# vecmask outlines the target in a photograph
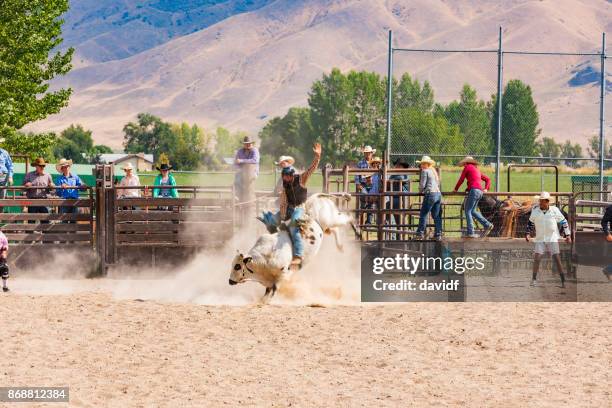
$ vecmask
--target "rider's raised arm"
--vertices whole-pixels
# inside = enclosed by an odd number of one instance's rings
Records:
[[[308,180],[312,174],[317,168],[320,161],[321,153],[321,146],[318,142],[313,146],[314,158],[311,164],[308,169],[301,174],[300,179],[300,183],[302,187],[306,187],[305,186]]]

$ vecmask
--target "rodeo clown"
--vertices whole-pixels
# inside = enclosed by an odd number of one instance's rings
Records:
[[[8,240],[4,233],[0,230],[0,275],[2,279],[2,288],[3,292],[8,292],[9,290],[7,286],[7,281],[9,277],[8,258]]]
[[[258,219],[263,222],[271,233],[277,232],[277,226],[283,221],[289,221],[289,230],[293,246],[293,258],[291,263],[291,267],[297,269],[301,267],[304,250],[304,245],[299,226],[300,222],[304,217],[304,210],[303,205],[306,201],[308,196],[306,185],[308,180],[318,166],[321,155],[321,146],[318,142],[313,146],[314,158],[308,169],[300,174],[296,174],[295,168],[291,165],[283,167],[281,172],[282,178],[282,188],[279,199],[279,207],[280,211],[274,216],[269,212],[263,214],[263,217]]]
[[[571,243],[571,236],[569,226],[564,216],[556,206],[550,206],[550,193],[546,192],[542,192],[538,198],[540,204],[533,207],[529,219],[529,223],[527,229],[526,239],[529,243],[533,238],[533,229],[535,225],[535,249],[532,280],[531,286],[536,286],[538,272],[541,258],[547,251],[551,254],[557,266],[560,275],[561,283],[561,288],[565,287],[565,277],[561,261],[558,240],[560,238],[558,224],[562,227],[566,242]]]

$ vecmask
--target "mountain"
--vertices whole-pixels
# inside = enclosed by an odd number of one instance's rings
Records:
[[[78,54],[74,61],[78,65],[85,65],[94,62],[101,62],[125,58],[162,44],[174,38],[201,30],[234,15],[258,9],[272,2],[272,0],[106,0],[70,0],[70,9],[64,17],[65,21],[63,28],[65,33],[64,48],[71,46],[76,48]]]
[[[122,139],[122,126],[141,112],[151,112],[169,120],[196,122],[208,128],[218,125],[255,132],[265,124],[264,118],[284,114],[290,106],[305,105],[310,84],[332,68],[374,70],[386,76],[387,48],[387,30],[394,30],[396,47],[492,50],[497,48],[499,25],[504,27],[504,50],[599,52],[602,31],[612,31],[612,7],[607,0],[507,0],[503,2],[433,0],[386,1],[382,0],[277,0],[252,11],[234,15],[202,30],[175,38],[163,44],[123,59],[95,63],[75,69],[54,85],[74,87],[75,92],[67,109],[30,128],[60,130],[72,123],[80,123],[94,130],[97,141],[119,146]],[[577,71],[587,66],[599,70],[599,56],[531,56],[507,54],[504,60],[504,81],[518,77],[531,85],[539,108],[542,134],[560,140],[583,141],[598,130],[599,90],[595,83],[587,81],[579,86],[569,85]],[[409,72],[432,83],[437,99],[445,103],[457,97],[465,81],[476,87],[481,98],[488,99],[496,90],[497,54],[395,52],[394,77]]]

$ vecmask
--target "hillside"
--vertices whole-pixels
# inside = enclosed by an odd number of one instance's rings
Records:
[[[118,146],[122,139],[121,128],[139,112],[148,111],[172,120],[188,120],[210,128],[216,124],[256,132],[270,116],[283,114],[290,106],[306,104],[309,85],[332,67],[375,70],[385,75],[387,29],[394,29],[396,47],[496,49],[498,25],[504,26],[504,46],[506,50],[530,50],[598,52],[603,31],[612,31],[612,6],[606,0],[516,0],[503,2],[424,0],[398,1],[319,0],[305,1],[277,0],[254,11],[235,15],[205,29],[173,39],[159,46],[121,60],[97,63],[76,69],[57,83],[76,89],[70,106],[61,113],[35,125],[33,129],[60,129],[77,122],[93,129],[98,141]],[[598,57],[531,57],[508,55],[505,60],[504,79],[520,78],[532,85],[541,116],[542,133],[559,139],[583,141],[598,130],[598,87],[593,81],[571,86],[569,81],[582,69],[599,70]],[[467,82],[477,87],[481,97],[487,99],[496,89],[496,54],[433,54],[397,53],[394,76],[408,70],[433,84],[437,99],[446,102],[456,97],[463,83]],[[608,117],[612,118],[612,103],[608,103]]]

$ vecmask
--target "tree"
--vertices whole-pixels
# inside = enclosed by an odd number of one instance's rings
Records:
[[[411,108],[415,108],[423,112],[431,112],[434,106],[434,93],[428,81],[424,82],[422,87],[417,78],[413,79],[409,73],[404,73],[401,78],[399,84],[394,86],[394,97],[393,99],[394,109]]]
[[[42,157],[49,161],[54,159],[52,150],[57,138],[54,133],[46,133],[38,134],[30,133],[26,134],[14,131],[10,131],[5,134],[4,139],[0,146],[9,151],[14,155],[27,155],[32,161],[38,157]]]
[[[212,137],[201,128],[195,124],[190,126],[188,123],[183,122],[182,124],[172,124],[171,129],[174,140],[172,149],[168,152],[173,163],[176,168],[187,170],[194,170],[200,167],[201,164],[205,163],[210,166],[214,163],[213,157],[210,147]]]
[[[543,157],[557,158],[560,157],[561,152],[562,148],[560,144],[557,144],[553,138],[547,137],[543,137],[541,142],[537,142],[537,150],[539,154]],[[551,163],[551,160],[544,159],[543,163]]]
[[[222,160],[229,157],[233,158],[236,152],[242,145],[242,141],[246,133],[242,132],[236,132],[232,133],[228,130],[222,127],[218,127],[215,134],[214,138],[215,142],[215,151],[219,159]]]
[[[401,147],[405,153],[421,154],[425,152],[432,154],[463,154],[465,150],[462,137],[458,126],[449,124],[443,116],[437,116],[429,112],[424,112],[415,108],[405,108],[394,112],[394,116],[392,122],[392,133],[397,136],[392,141],[392,150],[397,151]]]
[[[566,141],[561,147],[561,156],[569,158],[577,158],[582,157],[582,147],[579,143],[573,144],[569,141]],[[565,165],[572,167],[576,167],[574,168],[580,167],[581,163],[577,160],[565,160]]]
[[[314,82],[309,93],[310,120],[314,134],[319,138],[323,148],[324,160],[337,164],[357,159],[359,147],[367,144],[375,146],[379,149],[383,148],[385,137],[385,80],[375,73],[362,71],[358,72],[352,71],[345,75],[335,68],[329,74],[325,74],[322,79]]]
[[[68,0],[3,0],[0,6],[0,136],[15,137],[13,131],[21,128],[31,122],[39,120],[58,112],[67,105],[71,92],[70,88],[49,92],[49,82],[57,76],[66,74],[71,68],[71,61],[74,49],[70,48],[65,52],[54,51],[62,42],[61,29],[63,21],[59,17],[68,10]]]
[[[600,140],[599,136],[595,135],[588,139],[587,152],[591,158],[599,160],[600,158]],[[608,141],[604,141],[604,158],[608,159],[612,158],[612,145]],[[604,168],[607,169],[612,167],[612,163],[608,161],[604,161]]]
[[[539,122],[539,115],[537,111],[537,107],[533,99],[531,88],[520,80],[510,80],[504,90],[502,97],[502,120],[501,149],[502,155],[519,156],[533,156],[536,152],[536,140],[539,134],[538,126]],[[493,96],[491,103],[492,110],[491,121],[491,133],[494,147],[497,147],[497,105],[496,96]]]
[[[104,145],[100,145],[94,146],[93,136],[91,130],[85,130],[81,124],[76,125],[72,124],[67,128],[62,131],[53,149],[55,158],[65,158],[71,160],[76,163],[95,163],[99,162],[99,155],[105,153],[112,153],[111,149]]]
[[[491,132],[489,115],[486,103],[482,100],[478,100],[476,90],[467,84],[465,84],[462,89],[460,96],[460,101],[452,101],[444,110],[444,114],[449,124],[458,126],[464,140],[465,152],[474,155],[486,155],[491,153],[491,140],[489,136]],[[437,107],[434,112],[439,109]]]
[[[293,156],[297,163],[306,164],[312,159],[312,151],[311,147],[315,139],[310,119],[310,110],[307,108],[290,108],[287,114],[283,117],[276,117],[269,121],[261,131],[259,135],[261,142],[261,151],[271,156],[275,159],[282,155],[289,155]]]
[[[162,121],[159,117],[146,113],[139,113],[137,116],[137,122],[130,122],[124,126],[124,149],[126,153],[140,153],[153,154],[156,158],[162,152],[171,152],[173,143],[173,134],[170,124]]]

